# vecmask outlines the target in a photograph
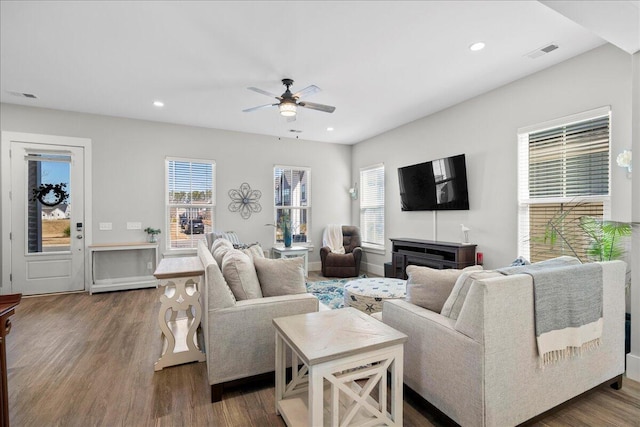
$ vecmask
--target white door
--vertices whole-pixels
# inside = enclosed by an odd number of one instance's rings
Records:
[[[12,292],[20,292],[26,295],[85,290],[84,274],[85,231],[84,206],[84,148],[76,146],[11,140],[10,145],[11,186],[10,191],[11,215],[11,233],[10,237],[11,255],[10,269]],[[53,137],[56,142],[61,137]]]

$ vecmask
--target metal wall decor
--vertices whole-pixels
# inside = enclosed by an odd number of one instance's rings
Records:
[[[228,206],[229,210],[232,212],[237,212],[239,211],[243,219],[248,219],[252,213],[261,211],[261,206],[259,203],[261,196],[261,191],[257,190],[252,190],[248,183],[242,183],[239,189],[233,189],[229,190],[228,194],[232,201]]]

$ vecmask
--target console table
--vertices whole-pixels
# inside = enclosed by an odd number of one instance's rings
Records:
[[[206,360],[206,355],[199,347],[196,333],[201,321],[202,313],[202,308],[199,301],[200,293],[198,286],[203,281],[204,269],[199,257],[180,257],[176,258],[166,258],[161,260],[154,274],[159,281],[159,285],[165,288],[164,293],[160,298],[161,305],[158,315],[158,321],[163,337],[163,348],[159,360],[155,363],[154,370],[157,371],[169,366],[192,362],[201,362]],[[184,312],[185,316],[178,318],[178,312]],[[170,312],[168,317],[166,311]]]
[[[11,323],[9,318],[15,313],[15,308],[20,302],[22,294],[0,295],[0,374],[1,378],[0,399],[0,425],[3,427],[9,427],[8,383],[7,374],[6,351],[6,337],[9,333],[11,329]]]
[[[468,266],[475,265],[476,261],[475,253],[477,245],[434,241],[416,239],[396,238],[392,238],[392,260],[391,277],[402,279],[408,279],[405,270],[407,265],[419,265],[439,269],[453,268],[457,269],[461,269]]]
[[[89,246],[90,256],[90,273],[89,294],[98,292],[157,287],[157,281],[151,273],[157,265],[158,255],[158,243],[132,242],[134,243],[118,243],[96,244]]]

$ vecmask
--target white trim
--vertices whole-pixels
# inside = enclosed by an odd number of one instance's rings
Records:
[[[11,142],[21,142],[35,144],[68,146],[73,147],[83,148],[84,176],[84,216],[83,220],[84,228],[84,289],[88,290],[89,276],[90,272],[87,249],[92,243],[92,141],[88,138],[71,137],[28,133],[2,131],[0,146],[1,171],[0,178],[1,183],[0,192],[2,203],[1,220],[2,234],[0,238],[2,242],[2,284],[10,284],[11,262],[11,242],[8,234],[12,232],[11,215],[11,160],[10,156]],[[11,286],[1,286],[0,294],[12,293]]]
[[[361,247],[364,252],[369,253],[381,255],[385,255],[386,253],[386,249],[384,245],[380,245],[368,243],[362,243]]]
[[[517,135],[537,132],[556,127],[570,125],[574,123],[595,118],[609,114],[611,111],[611,107],[607,104],[606,106],[600,107],[590,110],[570,115],[536,124],[523,127],[517,129]]]
[[[382,162],[380,163],[378,163],[360,168],[360,172],[375,169],[382,167],[384,168],[384,163]]]

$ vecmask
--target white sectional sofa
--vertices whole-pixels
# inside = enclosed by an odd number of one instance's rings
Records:
[[[404,383],[456,422],[463,426],[513,426],[526,421],[580,394],[606,382],[620,388],[624,369],[625,264],[619,261],[601,263],[603,274],[603,333],[600,347],[575,357],[542,367],[539,361],[534,330],[534,303],[532,277],[523,273],[475,281],[470,288],[457,319],[453,319],[402,300],[387,300],[378,316],[387,324],[408,335],[404,356]]]
[[[274,371],[275,365],[275,330],[272,324],[272,318],[318,311],[319,301],[315,296],[305,293],[249,299],[237,301],[226,282],[218,264],[205,244],[201,241],[198,247],[198,255],[205,269],[205,283],[202,289],[202,302],[203,310],[202,325],[204,337],[209,382],[211,386],[212,402],[221,400],[224,386]]]

